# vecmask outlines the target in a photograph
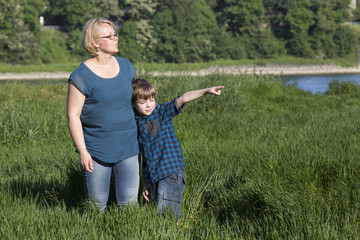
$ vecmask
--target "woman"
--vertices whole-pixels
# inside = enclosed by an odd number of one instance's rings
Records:
[[[103,213],[107,204],[109,194],[111,174],[114,173],[116,202],[119,208],[125,204],[137,202],[139,182],[139,173],[137,131],[134,114],[131,105],[132,90],[131,81],[136,75],[135,69],[127,59],[113,56],[118,50],[118,39],[113,23],[103,18],[95,18],[88,21],[83,28],[82,45],[87,50],[91,57],[79,65],[74,71],[69,78],[67,111],[69,130],[79,156],[80,165],[83,170],[84,184],[87,202],[94,202]]]

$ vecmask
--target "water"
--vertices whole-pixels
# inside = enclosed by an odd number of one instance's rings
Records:
[[[283,83],[284,81],[286,85],[294,84],[299,88],[305,91],[308,91],[314,94],[322,94],[326,92],[329,88],[329,83],[333,80],[335,80],[347,82],[352,82],[356,83],[360,85],[360,74],[346,74],[344,75],[318,75],[288,76],[283,78]]]

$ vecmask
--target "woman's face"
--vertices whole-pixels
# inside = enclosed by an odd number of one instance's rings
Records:
[[[108,24],[104,23],[102,24],[101,24],[99,29],[98,31],[98,35],[96,39],[96,41],[99,47],[99,51],[102,52],[112,54],[118,52],[118,38],[116,33],[112,26]]]

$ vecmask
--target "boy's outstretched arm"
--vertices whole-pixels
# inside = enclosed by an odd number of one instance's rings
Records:
[[[217,95],[217,96],[221,94],[221,90],[219,90],[224,88],[224,86],[213,86],[215,87],[211,87],[203,89],[186,92],[176,100],[177,107],[180,108],[186,103],[197,99],[205,95],[206,94],[212,94]]]

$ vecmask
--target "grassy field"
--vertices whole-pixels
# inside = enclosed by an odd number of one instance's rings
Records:
[[[206,96],[195,102],[188,103],[182,113],[174,119],[177,135],[182,145],[186,163],[187,183],[182,206],[184,217],[178,226],[170,218],[157,215],[153,206],[142,201],[137,205],[126,208],[119,214],[112,193],[107,212],[102,215],[95,211],[83,213],[84,194],[77,156],[67,129],[66,110],[67,81],[43,81],[28,83],[1,83],[0,89],[0,239],[277,239],[358,239],[360,235],[360,116],[359,111],[360,91],[357,86],[352,86],[343,93],[333,89],[331,95],[313,95],[291,86],[284,86],[279,80],[256,76],[232,76],[213,75],[202,78],[183,77],[165,78],[148,77],[158,90],[158,102],[169,101],[185,91],[215,85],[226,85],[222,97]]]
[[[323,64],[333,64],[345,67],[353,67],[356,61],[356,57],[354,53],[345,58],[331,59],[307,59],[288,56],[280,56],[275,59],[265,59],[251,60],[247,59],[241,60],[229,60],[221,59],[214,61],[198,63],[184,63],[180,64],[174,63],[135,63],[134,65],[139,72],[162,71],[194,71],[203,69],[214,66],[241,65],[259,65],[264,66],[268,64],[291,65]],[[12,65],[0,64],[0,73],[5,73],[9,72],[14,73],[41,72],[72,72],[79,64],[78,60],[75,62],[57,64],[47,64],[25,65]]]

